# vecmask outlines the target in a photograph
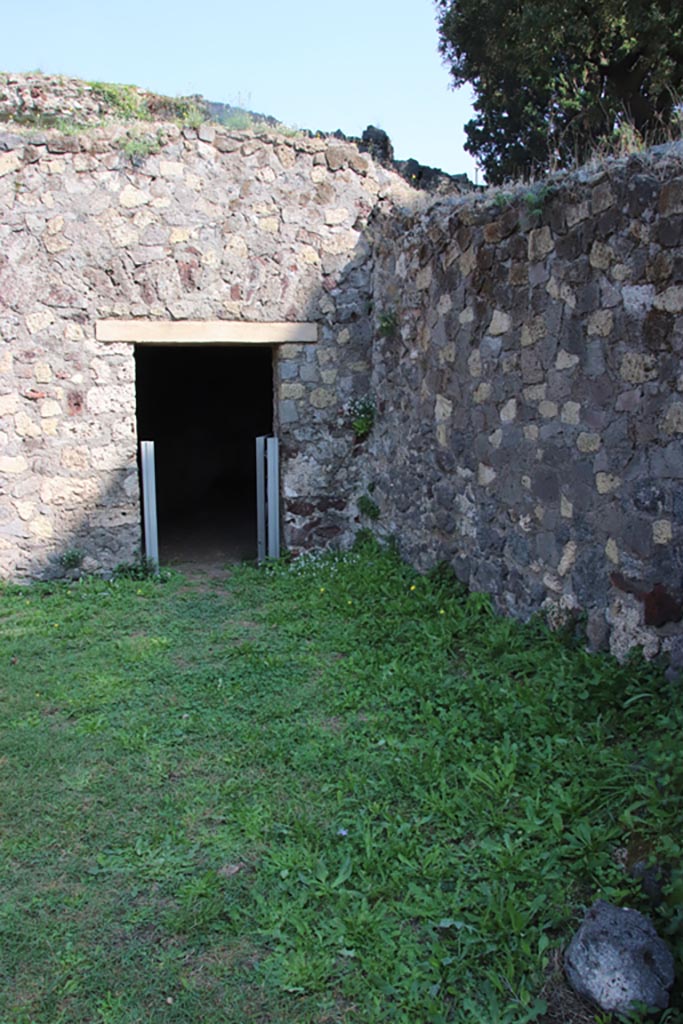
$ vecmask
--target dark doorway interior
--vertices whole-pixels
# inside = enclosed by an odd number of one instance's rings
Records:
[[[162,564],[219,563],[256,557],[255,474],[255,437],[272,433],[272,350],[267,346],[140,346],[136,346],[136,383],[138,438],[155,442],[160,559]]]

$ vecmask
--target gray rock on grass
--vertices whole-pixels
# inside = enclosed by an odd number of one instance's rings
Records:
[[[578,993],[596,1003],[605,1011],[625,1013],[637,1003],[645,1004],[652,1011],[664,1009],[668,1006],[669,992],[674,980],[674,962],[672,954],[648,918],[635,910],[616,907],[604,901],[597,901],[589,910],[565,953],[565,969],[569,982]]]

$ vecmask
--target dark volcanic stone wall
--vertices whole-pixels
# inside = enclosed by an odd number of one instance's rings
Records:
[[[373,437],[368,481],[382,513],[381,528],[397,537],[404,556],[424,569],[446,559],[469,586],[492,594],[499,609],[523,617],[544,607],[554,621],[584,612],[592,642],[622,655],[633,644],[643,644],[648,655],[667,650],[681,661],[683,478],[683,154],[675,147],[511,194],[440,201],[423,214],[400,216],[389,212],[376,226],[375,305],[379,321],[373,366],[373,389],[382,410]]]

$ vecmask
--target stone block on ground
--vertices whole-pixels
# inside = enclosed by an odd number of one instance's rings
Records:
[[[638,1004],[644,1004],[652,1011],[665,1009],[669,1002],[669,991],[674,981],[674,963],[672,954],[647,917],[632,909],[617,907],[599,899],[589,910],[566,951],[564,961],[566,975],[574,990],[609,1012],[626,1013]]]

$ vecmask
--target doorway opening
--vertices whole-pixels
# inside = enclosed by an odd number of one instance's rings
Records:
[[[138,439],[155,441],[156,481],[160,563],[165,564],[215,564],[256,558],[256,488],[255,437],[273,432],[273,393],[272,348],[266,345],[192,346],[174,345],[135,345]]]

